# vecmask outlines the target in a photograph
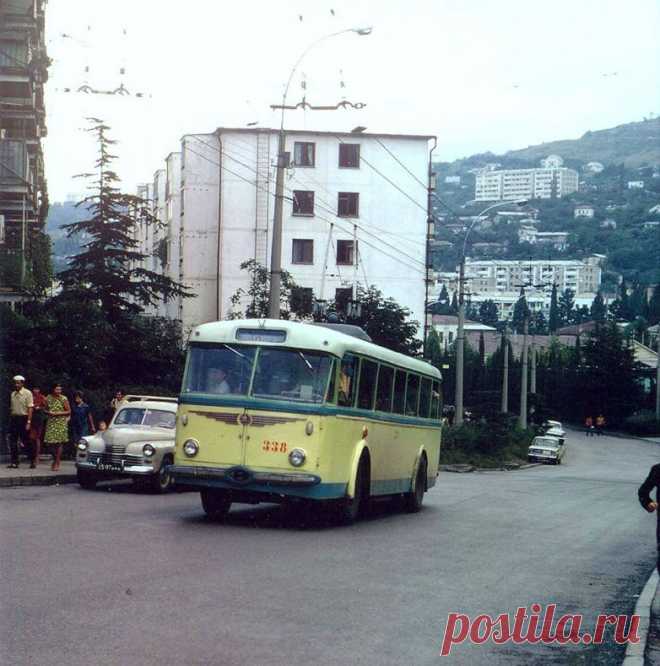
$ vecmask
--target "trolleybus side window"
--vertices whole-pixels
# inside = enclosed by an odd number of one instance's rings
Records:
[[[431,379],[423,377],[421,381],[420,397],[419,412],[419,416],[423,418],[428,418],[430,410],[431,388]]]
[[[431,408],[431,418],[437,419],[440,418],[441,400],[441,392],[440,383],[437,381],[433,381],[432,385]]]
[[[338,392],[338,404],[341,406],[347,406],[352,407],[354,403],[355,393],[355,386],[357,382],[357,377],[359,366],[359,358],[351,354],[346,354],[341,361],[339,377]]]
[[[419,376],[412,373],[408,374],[406,397],[406,415],[413,416],[417,415],[419,392]]]
[[[358,391],[358,402],[357,406],[362,409],[373,409],[375,391],[377,378],[378,364],[372,361],[366,359],[362,359],[361,365],[359,386]]]
[[[394,368],[381,364],[379,370],[376,403],[376,410],[386,412],[390,412],[392,408],[392,394],[394,374]]]
[[[402,370],[398,369],[396,373],[394,388],[393,403],[393,413],[404,414],[406,379],[406,372]]]

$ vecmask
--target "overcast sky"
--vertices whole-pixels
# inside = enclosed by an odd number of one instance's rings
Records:
[[[133,191],[137,182],[149,180],[169,152],[177,150],[183,133],[213,131],[217,126],[279,125],[268,105],[279,101],[293,63],[309,43],[326,34],[353,27],[373,25],[373,34],[363,37],[350,33],[325,41],[307,55],[291,87],[289,102],[301,101],[303,74],[309,103],[334,104],[343,99],[367,104],[361,111],[288,112],[286,127],[345,130],[364,124],[372,132],[425,133],[438,135],[437,158],[449,160],[484,151],[500,152],[554,139],[577,138],[586,131],[614,126],[660,112],[660,3],[656,0],[357,0],[241,0],[190,0],[174,3],[152,0],[49,0],[46,19],[48,47],[53,60],[46,95],[49,135],[45,143],[47,172],[52,202],[83,189],[72,175],[88,170],[94,157],[84,117],[103,117],[112,127],[120,159],[116,165],[126,190]],[[122,83],[132,93],[143,92],[144,98],[63,92],[87,84],[98,90],[114,90]]]

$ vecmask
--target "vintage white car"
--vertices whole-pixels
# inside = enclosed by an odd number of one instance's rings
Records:
[[[77,450],[76,463],[78,481],[84,489],[93,489],[98,481],[118,477],[132,477],[137,484],[148,487],[157,492],[164,492],[170,489],[173,482],[168,467],[173,461],[177,402],[176,398],[141,396],[127,396],[116,412],[107,430],[81,439],[76,445]]]
[[[528,460],[531,462],[547,462],[555,464],[560,464],[565,454],[565,445],[562,439],[552,436],[547,435],[536,436],[529,447],[528,452]]]

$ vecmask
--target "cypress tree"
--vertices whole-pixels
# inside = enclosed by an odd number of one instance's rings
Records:
[[[560,322],[558,308],[557,285],[556,283],[553,283],[552,287],[550,307],[549,316],[548,327],[551,334],[555,333],[560,326]]]

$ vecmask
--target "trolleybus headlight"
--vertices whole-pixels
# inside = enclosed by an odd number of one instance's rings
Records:
[[[302,466],[305,461],[306,457],[305,451],[301,449],[297,448],[290,452],[288,457],[290,462],[294,467],[298,467]]]
[[[89,445],[86,439],[80,439],[77,444],[77,446],[78,450],[83,451],[81,452],[87,451]]]
[[[155,449],[152,445],[147,443],[143,447],[143,455],[146,457],[151,457],[155,454],[156,450]]]
[[[199,445],[197,441],[193,439],[189,439],[184,442],[183,447],[183,451],[186,456],[190,457],[194,457],[198,453],[199,449]]]

